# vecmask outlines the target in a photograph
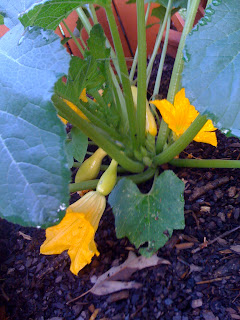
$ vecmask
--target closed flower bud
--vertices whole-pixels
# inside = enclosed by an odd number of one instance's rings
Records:
[[[109,194],[111,192],[115,185],[117,180],[117,169],[118,163],[113,159],[111,162],[110,166],[108,168],[103,174],[100,179],[97,186],[96,191],[105,196]]]
[[[79,183],[80,182],[94,179],[98,176],[100,169],[101,164],[103,159],[107,154],[103,149],[99,148],[93,155],[83,162],[80,168],[79,168],[75,177],[75,183]]]

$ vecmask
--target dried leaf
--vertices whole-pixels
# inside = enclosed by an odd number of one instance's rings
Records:
[[[235,252],[240,254],[240,245],[233,245],[235,246],[231,246],[230,249]]]

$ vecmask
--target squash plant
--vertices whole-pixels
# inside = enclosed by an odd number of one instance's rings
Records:
[[[210,0],[204,18],[192,29],[200,0],[136,0],[137,16],[138,48],[130,72],[128,71],[110,0],[25,0],[17,3],[13,0],[2,0],[0,4],[1,21],[11,30],[0,39],[0,188],[0,216],[12,222],[27,226],[46,227],[46,239],[41,248],[42,254],[58,254],[67,249],[71,259],[71,271],[76,274],[91,260],[94,254],[99,254],[93,238],[106,205],[106,195],[115,215],[116,234],[120,238],[126,236],[139,250],[142,255],[150,256],[165,244],[174,229],[184,228],[184,184],[170,169],[162,172],[161,165],[168,162],[175,166],[206,168],[240,168],[240,162],[236,160],[181,159],[177,157],[192,140],[217,146],[216,128],[227,134],[240,136],[240,2],[236,0]],[[186,8],[186,19],[171,78],[167,99],[157,100],[168,42],[171,14],[181,8]],[[89,34],[87,46],[69,30],[84,58],[69,56],[54,31],[61,22],[65,24],[64,20],[73,9],[77,12],[82,25]],[[159,3],[161,16],[159,31],[150,61],[146,65],[146,23],[151,2]],[[148,102],[146,92],[154,61],[165,29],[166,33],[152,98]],[[104,7],[114,43],[112,48],[96,18],[95,5]],[[93,189],[72,205],[68,206],[69,192]],[[137,185],[154,177],[152,188],[146,195],[140,192]],[[89,144],[95,144],[99,148],[96,153],[82,164]],[[80,167],[74,183],[69,183],[71,166]],[[72,123],[72,130],[67,134],[62,121]],[[112,160],[109,166],[100,165],[104,156]],[[137,79],[132,78],[137,65]],[[93,27],[89,20],[89,15],[94,21]]]

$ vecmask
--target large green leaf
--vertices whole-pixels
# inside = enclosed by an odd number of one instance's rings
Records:
[[[212,119],[216,127],[225,132],[229,131],[234,135],[240,137],[240,0],[223,0],[221,1],[215,1],[206,11],[205,17],[199,22],[197,27],[187,39],[186,43],[185,60],[185,64],[182,79],[182,84],[186,91],[186,95],[201,114],[205,114]]]
[[[2,14],[4,18],[4,24],[10,29],[19,23],[18,17],[20,13],[24,12],[25,10],[33,5],[38,1],[34,0],[23,0],[19,1],[13,0],[1,0],[0,3],[0,14]]]
[[[49,29],[55,30],[61,21],[65,18],[74,10],[80,6],[87,4],[97,4],[103,6],[110,5],[112,0],[43,0],[40,5],[36,5],[40,2],[35,1],[35,5],[26,8],[26,9],[23,13],[19,19],[25,27],[28,26],[39,26],[44,28]]]
[[[10,221],[24,225],[43,226],[54,224],[61,216],[61,211],[68,202],[68,184],[70,177],[66,164],[66,160],[64,152],[64,141],[66,136],[64,128],[57,116],[51,101],[52,92],[55,81],[64,74],[67,70],[70,57],[61,45],[58,36],[52,31],[41,30],[35,27],[25,31],[20,23],[0,39],[0,173],[0,215]]]
[[[143,255],[150,256],[166,243],[168,239],[167,233],[171,236],[174,229],[180,229],[184,228],[184,197],[183,199],[184,183],[171,171],[165,171],[157,178],[151,191],[147,194],[142,194],[134,183],[130,180],[125,178],[119,181],[109,197],[109,202],[112,207],[115,218],[116,231],[118,239],[126,236],[138,249],[140,245],[148,244],[147,248],[141,248],[140,251]]]

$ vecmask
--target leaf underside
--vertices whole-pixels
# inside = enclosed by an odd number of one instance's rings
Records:
[[[224,0],[215,2],[206,9],[206,14],[204,18],[200,20],[194,31],[188,36],[184,55],[185,63],[182,79],[182,85],[186,91],[186,95],[199,112],[206,115],[213,121],[215,126],[224,132],[240,137],[240,0]]]
[[[61,121],[57,118],[55,109],[51,102],[51,97],[54,84],[59,77],[66,73],[70,57],[60,44],[60,40],[54,32],[40,29],[35,27],[25,31],[22,25],[18,24],[0,39],[0,154],[0,215],[12,222],[28,226],[48,226],[56,223],[61,218],[62,210],[68,203],[68,186],[70,174],[67,168],[64,150],[65,131]]]

